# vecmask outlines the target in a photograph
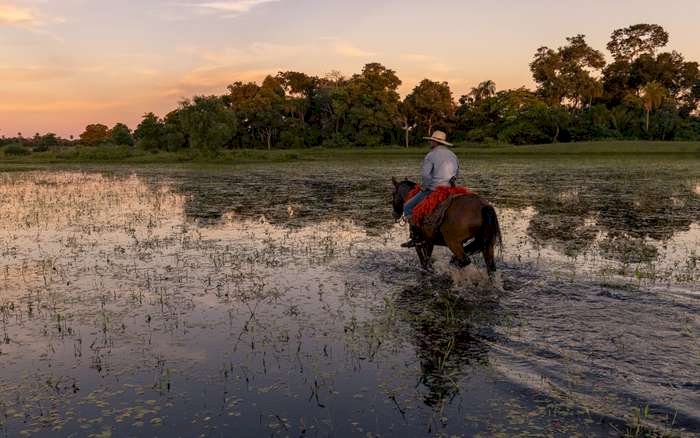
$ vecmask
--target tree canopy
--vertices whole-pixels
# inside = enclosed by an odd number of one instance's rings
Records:
[[[613,31],[607,47],[613,61],[607,65],[604,53],[589,45],[584,35],[572,35],[558,48],[543,46],[536,50],[529,66],[536,86],[534,90],[523,88],[500,91],[492,80],[482,81],[456,100],[448,83],[425,78],[403,98],[398,94],[402,82],[395,71],[379,63],[366,64],[361,72],[347,77],[336,70],[320,77],[296,71],[280,71],[259,83],[232,81],[225,94],[218,96],[196,96],[182,101],[180,105],[161,119],[153,113],[147,113],[132,134],[126,125],[118,123],[111,130],[101,124],[88,124],[78,143],[87,146],[103,144],[132,145],[153,151],[189,148],[209,155],[223,148],[367,147],[400,143],[406,146],[419,143],[421,138],[438,128],[449,131],[451,140],[523,144],[604,139],[700,139],[700,69],[697,61],[688,60],[678,51],[663,51],[671,37],[660,25],[638,24]],[[46,135],[27,139],[20,135],[13,139],[0,139],[0,144],[12,142],[44,149],[72,143]]]

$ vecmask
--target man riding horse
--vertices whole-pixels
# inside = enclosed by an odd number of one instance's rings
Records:
[[[431,149],[424,159],[422,167],[422,190],[411,199],[404,206],[404,215],[406,220],[410,225],[410,240],[400,245],[405,248],[412,248],[423,244],[422,234],[420,228],[411,222],[411,218],[413,209],[435,190],[440,187],[449,187],[453,185],[459,173],[459,162],[457,156],[445,146],[452,146],[452,144],[447,142],[447,137],[445,133],[441,131],[435,131],[431,137],[424,137],[424,139],[429,140]]]

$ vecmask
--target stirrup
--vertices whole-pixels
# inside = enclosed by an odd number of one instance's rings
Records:
[[[423,239],[419,239],[411,238],[412,239],[402,244],[401,243],[401,247],[406,248],[413,248],[422,246],[426,243]]]
[[[400,245],[402,248],[413,248],[417,246],[419,244],[413,239],[410,240]]]
[[[425,244],[420,232],[415,226],[411,225],[410,230],[410,240],[406,242],[402,244],[401,243],[401,247],[406,248],[412,248],[421,246]]]

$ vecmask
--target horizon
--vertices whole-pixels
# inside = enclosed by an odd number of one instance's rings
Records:
[[[424,78],[449,82],[455,100],[485,79],[493,80],[499,90],[522,87],[535,88],[528,67],[538,46],[560,47],[568,36],[584,33],[589,44],[610,58],[605,46],[613,30],[643,21],[662,25],[670,34],[670,43],[664,50],[677,50],[688,60],[700,61],[700,48],[693,39],[695,17],[700,16],[700,4],[684,0],[669,6],[654,3],[623,1],[611,6],[599,0],[586,4],[539,1],[526,5],[510,0],[500,1],[501,9],[482,1],[442,1],[445,13],[421,2],[361,1],[350,4],[312,0],[238,0],[179,3],[157,0],[144,6],[133,0],[119,4],[105,1],[93,2],[88,9],[82,0],[69,0],[60,5],[33,0],[0,1],[0,41],[6,54],[0,73],[0,135],[9,136],[53,132],[63,137],[78,136],[87,124],[124,122],[133,129],[144,113],[153,112],[160,116],[175,108],[180,100],[199,94],[224,94],[227,85],[236,81],[258,81],[281,70],[293,70],[319,76],[336,69],[349,76],[360,71],[365,63],[378,62],[395,71],[403,82],[400,91],[403,96]],[[603,9],[605,17],[596,16]]]

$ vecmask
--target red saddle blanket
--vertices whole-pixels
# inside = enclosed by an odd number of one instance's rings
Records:
[[[466,187],[439,187],[429,195],[413,209],[412,216],[412,222],[416,225],[422,224],[423,220],[433,212],[437,207],[451,196],[456,195],[478,196],[476,194]],[[409,200],[421,191],[421,187],[417,184],[412,191],[408,195],[407,200]]]

